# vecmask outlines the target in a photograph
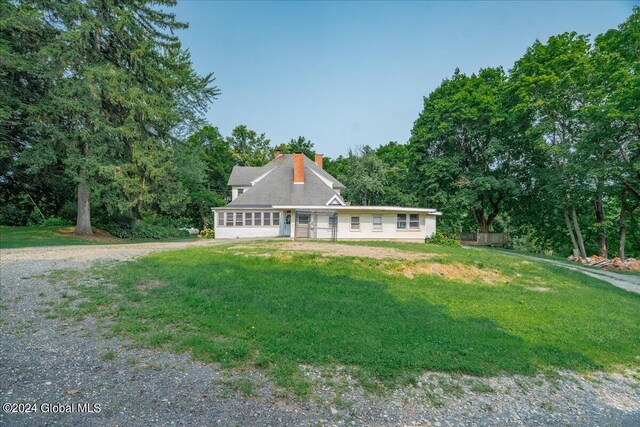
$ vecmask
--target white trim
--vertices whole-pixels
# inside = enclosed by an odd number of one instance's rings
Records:
[[[251,184],[251,186],[253,186],[258,182],[265,177],[274,170],[277,168],[275,167],[262,174],[250,182]]]
[[[311,168],[307,168],[312,172],[319,178],[328,186],[333,189],[333,181],[330,180],[325,177],[324,177],[317,172]]]
[[[337,195],[332,196],[326,204],[326,206],[345,206],[345,204],[339,195],[335,194]],[[331,204],[336,200],[341,204],[339,205]]]
[[[435,209],[388,206],[362,206],[346,205],[342,206],[338,205],[291,205],[274,205],[271,209],[292,210],[320,210],[357,211],[400,212],[426,213],[427,214],[439,216],[443,214]]]

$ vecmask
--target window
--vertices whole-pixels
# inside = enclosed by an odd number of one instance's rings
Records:
[[[270,226],[271,224],[271,213],[269,212],[265,212],[263,215],[264,225],[266,226]]]
[[[262,224],[262,213],[260,212],[255,212],[254,215],[254,225],[257,226],[261,226]]]
[[[337,226],[338,220],[338,216],[337,214],[333,214],[329,216],[329,225],[333,227],[333,226]]]
[[[306,214],[299,214],[297,218],[297,220],[298,224],[305,225],[309,224],[310,220],[310,215]]]
[[[244,221],[245,226],[251,226],[252,224],[252,217],[253,213],[251,212],[246,212],[245,215],[245,223]]]
[[[407,227],[407,215],[405,214],[397,214],[397,229],[406,229]]]
[[[244,193],[244,189],[243,188],[239,188],[237,191],[237,194],[238,196]]]
[[[224,219],[225,217],[223,212],[219,212],[218,215],[218,225],[220,226],[224,226]]]
[[[409,228],[414,229],[419,229],[419,214],[410,214],[409,227]]]
[[[233,226],[234,224],[233,220],[234,216],[233,212],[227,212],[226,215],[226,226]]]
[[[278,212],[274,212],[273,215],[273,221],[272,221],[274,226],[279,226],[280,224],[280,213]]]
[[[382,216],[373,216],[372,222],[373,224],[373,230],[377,230],[378,231],[382,230]]]
[[[360,228],[360,217],[358,216],[352,216],[351,219],[351,230],[359,230]]]
[[[241,212],[236,212],[235,217],[235,226],[242,226],[243,224],[243,213]]]

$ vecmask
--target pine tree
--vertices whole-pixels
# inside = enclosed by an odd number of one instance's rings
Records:
[[[40,119],[33,122],[31,131],[39,136],[26,155],[37,157],[40,150],[54,146],[77,186],[77,211],[76,234],[91,234],[91,201],[97,199],[110,212],[133,211],[139,218],[142,205],[154,197],[150,189],[177,184],[169,171],[171,164],[166,154],[174,148],[182,134],[200,123],[207,103],[218,94],[211,75],[199,76],[193,71],[189,53],[182,48],[174,32],[186,28],[186,24],[177,21],[174,14],[166,12],[161,8],[176,5],[174,0],[147,1],[143,0],[71,0],[64,2],[37,1],[31,2],[40,10],[48,25],[59,30],[59,36],[50,48],[51,65],[59,77],[42,101],[35,106],[33,114]]]

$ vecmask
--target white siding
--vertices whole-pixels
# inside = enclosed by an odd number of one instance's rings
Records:
[[[409,212],[394,212],[348,211],[341,210],[338,214],[338,223],[337,236],[338,240],[343,239],[397,240],[411,240],[422,241],[427,237],[433,235],[436,229],[436,216],[431,214],[419,213],[419,229],[409,229]],[[281,226],[219,226],[219,215],[224,215],[226,211],[215,211],[215,222],[216,238],[224,239],[247,238],[268,238],[282,235],[282,226],[285,220],[286,212],[280,211],[280,220]],[[320,212],[315,214],[317,221],[310,231],[312,238],[331,239],[331,229],[329,225],[329,213]],[[407,213],[407,229],[397,229],[397,213]],[[351,230],[351,216],[360,216],[360,230]],[[373,223],[373,216],[382,216],[382,230],[374,230]],[[295,230],[295,213],[293,211],[291,221],[291,230]]]
[[[272,216],[274,212],[280,212],[280,224],[283,224],[285,217],[284,212],[269,210],[253,210],[249,209],[245,210],[238,209],[233,211],[229,210],[225,211],[214,211],[214,219],[215,239],[222,239],[251,238],[268,238],[281,236],[281,225],[271,225],[267,226],[263,225],[257,226],[253,225],[249,226],[244,225],[240,226],[235,226],[220,225],[219,220],[220,216],[226,219],[226,212],[234,212],[234,224],[236,212],[252,212],[250,213],[260,212],[263,216],[265,212],[270,212]],[[264,217],[262,216],[261,222],[264,224]],[[273,221],[273,216],[270,220]]]
[[[225,239],[248,238],[263,238],[278,237],[280,233],[280,226],[258,226],[256,227],[216,227],[215,236],[216,239]]]
[[[359,211],[347,212],[341,211],[338,215],[338,239],[371,239],[390,240],[399,239],[424,240],[427,236],[435,233],[435,216],[429,215],[422,213],[419,214],[420,225],[418,229],[397,229],[397,213],[393,213],[357,212]],[[373,225],[373,216],[382,216],[382,230],[374,230]],[[351,216],[359,216],[360,220],[360,226],[359,230],[351,230]],[[409,217],[409,213],[407,213],[407,218]]]
[[[319,213],[317,217],[317,226],[316,235],[318,239],[331,239],[331,229],[329,225],[329,213]]]
[[[245,191],[251,187],[242,187],[236,186],[238,187],[232,187],[232,201],[236,199],[238,196],[238,190],[241,189],[244,191]]]

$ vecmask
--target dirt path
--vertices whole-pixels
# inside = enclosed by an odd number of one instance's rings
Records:
[[[338,399],[335,389],[322,384],[306,399],[285,396],[259,370],[238,372],[195,361],[187,355],[140,349],[125,340],[109,336],[104,326],[92,319],[77,321],[52,317],[49,303],[63,300],[64,294],[74,292],[68,285],[45,276],[58,269],[85,270],[96,262],[121,261],[153,252],[195,246],[207,247],[218,242],[190,242],[97,246],[77,246],[0,250],[0,402],[35,404],[39,411],[21,414],[0,412],[0,425],[81,425],[85,426],[214,425],[300,426],[309,425],[404,425],[445,426],[454,425],[495,426],[571,425],[580,426],[599,425],[640,426],[640,371],[617,374],[594,373],[586,377],[570,372],[560,372],[556,378],[504,376],[485,379],[430,372],[417,378],[415,385],[393,391],[383,396],[371,396],[349,382]],[[100,404],[100,412],[88,413],[48,413],[42,411],[55,407],[41,405]],[[310,366],[304,369],[310,381],[318,381],[322,373]],[[247,380],[254,384],[246,391]]]
[[[593,268],[589,268],[578,264],[573,265],[562,262],[534,256],[499,250],[495,251],[504,254],[517,256],[542,262],[565,268],[576,271],[579,271],[589,276],[599,279],[619,288],[626,290],[633,293],[640,294],[640,276],[617,273],[613,271],[605,270],[597,270]]]

